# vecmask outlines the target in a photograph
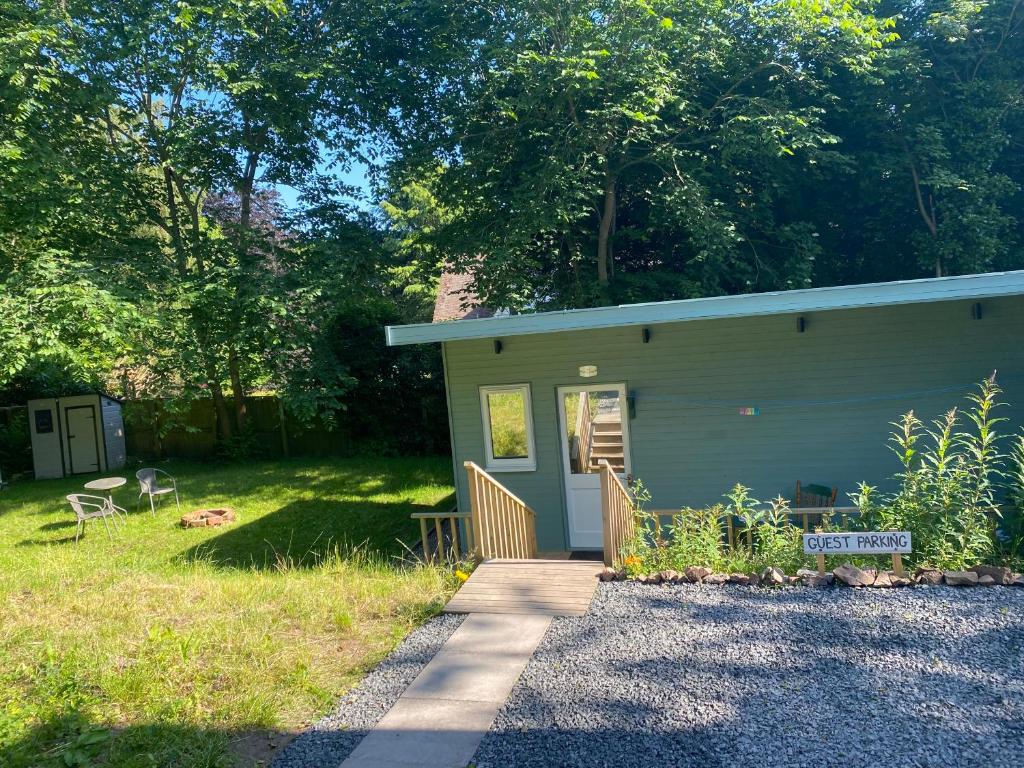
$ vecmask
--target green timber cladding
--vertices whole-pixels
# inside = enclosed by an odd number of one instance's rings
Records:
[[[459,509],[469,509],[464,460],[485,464],[479,388],[487,385],[530,384],[537,465],[536,471],[491,473],[535,510],[540,550],[568,549],[565,490],[556,395],[558,386],[624,383],[634,405],[628,425],[633,473],[651,490],[653,509],[714,504],[737,481],[749,486],[756,498],[791,497],[796,480],[839,486],[841,503],[860,481],[886,488],[900,465],[886,445],[893,421],[910,408],[927,421],[964,402],[976,382],[996,369],[1003,392],[1004,433],[1024,426],[1024,306],[1022,273],[1008,273],[995,290],[977,292],[969,299],[932,298],[903,304],[894,296],[884,304],[803,312],[798,301],[790,312],[651,322],[646,344],[639,324],[567,330],[514,330],[508,319],[453,322],[437,331],[451,335],[456,326],[487,323],[488,337],[471,325],[473,338],[444,340],[443,345]],[[597,366],[597,376],[584,380],[578,373],[581,365]],[[397,329],[389,329],[390,343],[416,343],[419,339],[392,338]],[[744,408],[757,409],[758,415],[740,415]],[[494,338],[502,341],[500,354],[495,351]],[[941,279],[904,284],[938,284]],[[687,302],[665,302],[686,309]],[[562,318],[575,313],[549,313]]]

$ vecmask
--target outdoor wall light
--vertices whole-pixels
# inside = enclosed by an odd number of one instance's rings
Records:
[[[797,321],[797,331],[802,334],[805,330],[806,324],[806,320],[804,316],[798,316]]]
[[[983,311],[982,304],[979,302],[972,304],[971,315],[973,319],[978,320],[982,319],[983,315]]]
[[[499,339],[494,339],[494,350],[495,354],[501,354],[503,347],[502,341]]]
[[[644,344],[649,343],[651,336],[651,332],[649,328],[645,327],[642,330],[642,339]]]

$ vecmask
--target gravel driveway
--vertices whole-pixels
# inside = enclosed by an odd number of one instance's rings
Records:
[[[992,768],[1024,765],[1024,589],[1007,587],[964,589],[941,587],[893,590],[809,589],[760,590],[740,587],[660,586],[603,583],[585,618],[557,618],[475,756],[476,767],[580,766],[732,768],[778,766],[889,768],[979,766]]]

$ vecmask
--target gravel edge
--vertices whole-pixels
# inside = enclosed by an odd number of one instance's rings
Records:
[[[585,617],[556,618],[472,759],[478,768],[610,768],[627,765],[654,765],[678,768],[798,768],[901,765],[919,768],[1017,767],[1024,745],[1024,591],[1009,587],[966,590],[944,586],[892,590],[720,587],[602,583]]]
[[[411,633],[361,681],[340,700],[333,710],[288,744],[271,763],[272,768],[319,768],[330,765],[340,765],[396,701],[463,621],[466,616],[454,614],[439,614]]]

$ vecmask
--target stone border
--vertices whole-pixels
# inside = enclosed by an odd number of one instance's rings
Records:
[[[780,568],[768,567],[757,573],[745,574],[741,573],[723,574],[702,566],[689,566],[682,572],[670,570],[630,577],[622,569],[604,568],[599,575],[599,579],[606,582],[630,579],[645,584],[671,584],[684,583],[714,585],[735,584],[745,586],[775,587],[792,586],[825,587],[838,583],[853,587],[893,588],[920,585],[979,586],[1011,586],[1024,587],[1024,574],[1013,573],[1009,567],[986,565],[979,565],[965,571],[942,571],[934,569],[918,568],[913,575],[900,576],[890,570],[861,569],[848,562],[823,575],[811,569],[799,569],[795,576],[786,575]]]
[[[185,528],[192,528],[213,526],[217,526],[236,521],[236,516],[234,510],[229,507],[221,507],[196,510],[181,516],[180,521],[181,526]]]

